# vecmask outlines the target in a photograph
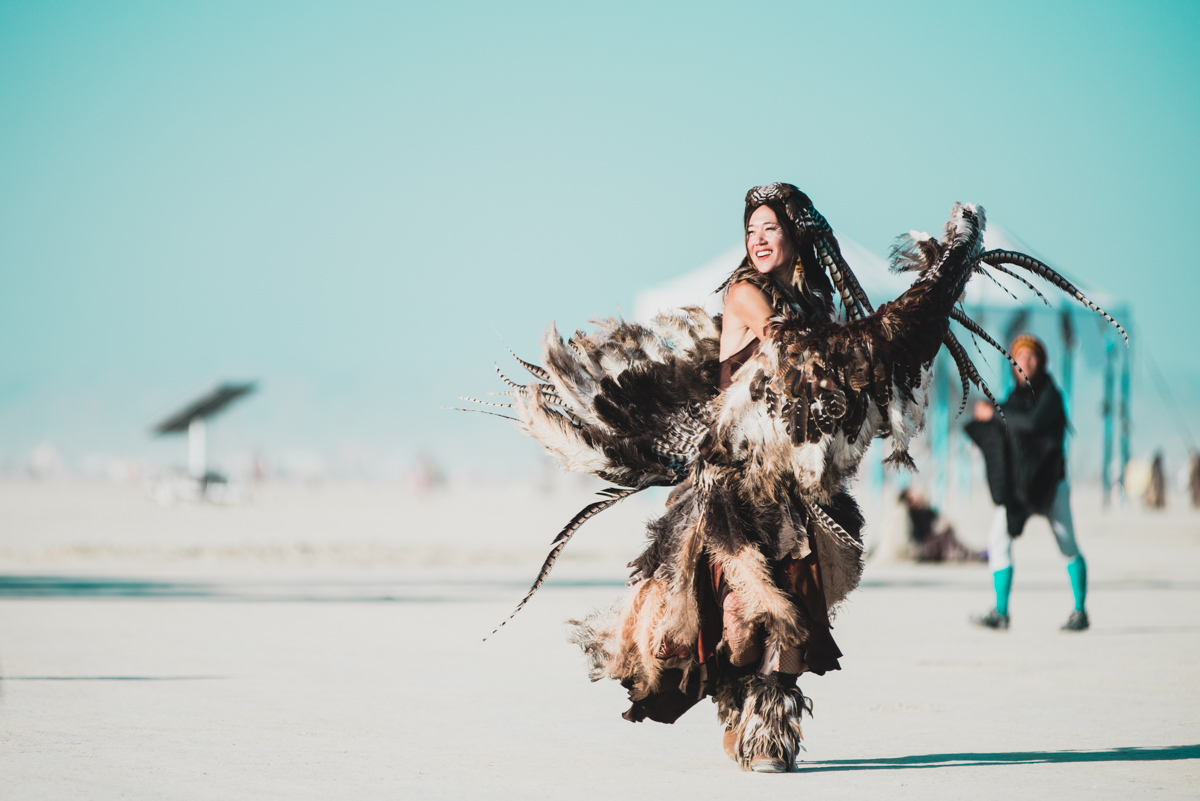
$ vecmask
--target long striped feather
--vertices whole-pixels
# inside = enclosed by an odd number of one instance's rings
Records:
[[[1044,263],[1026,254],[1003,250],[994,250],[983,253],[980,259],[990,265],[1011,264],[1022,268],[1049,281],[1057,287],[1070,294],[1086,307],[1100,314],[1119,330],[1128,346],[1129,338],[1123,327],[1110,315],[1090,300],[1071,282]]]
[[[819,525],[832,535],[842,544],[861,553],[864,549],[863,543],[852,536],[827,513],[818,505],[805,499],[809,512]]]
[[[442,409],[485,414],[498,417],[516,422],[521,422],[518,418],[505,415],[480,409],[476,409],[457,407],[438,407]]]
[[[484,401],[468,396],[458,396],[459,401],[460,400],[471,402],[481,405],[506,408],[513,408],[513,404],[503,403],[496,403]]]
[[[610,487],[600,492],[604,499],[590,504],[575,515],[553,540],[551,550],[546,558],[540,571],[529,591],[509,617],[495,628],[484,641],[496,633],[519,613],[545,582],[560,554],[576,531],[590,518],[627,497],[640,491],[645,488],[622,488]]]
[[[991,267],[1015,279],[1023,284],[1037,295],[1047,307],[1052,307],[1045,295],[1030,282],[1015,272],[1000,264],[990,264]]]
[[[1007,287],[1000,283],[998,279],[986,270],[981,268],[976,271],[983,275],[991,281],[996,286],[1014,300],[1018,300],[1017,296]]]
[[[538,379],[544,381],[549,381],[550,377],[547,371],[539,366],[530,363],[522,359],[518,356],[510,349],[506,348],[516,361],[524,367],[527,371]]]
[[[961,384],[962,396],[957,414],[961,415],[965,408],[970,389],[970,383],[968,369],[963,360],[969,361],[969,358],[951,333],[948,331],[943,341],[952,356],[958,370]],[[954,345],[958,345],[957,350]]]
[[[951,351],[961,353],[963,361],[955,360],[961,370],[965,367],[968,371],[970,380],[989,399],[1003,422],[1005,418],[1002,409],[986,383],[979,374],[960,342],[950,333],[944,341]]]
[[[1010,353],[994,339],[975,321],[969,317],[959,309],[955,308],[951,312],[950,317],[966,328],[974,335],[982,339],[989,345],[1003,354],[1013,368],[1028,382],[1028,377]]]
[[[510,379],[504,375],[498,365],[494,365],[495,371],[502,381],[508,386],[515,389],[523,388],[523,386]]]

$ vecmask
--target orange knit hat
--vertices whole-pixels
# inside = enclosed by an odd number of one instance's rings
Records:
[[[1015,357],[1018,351],[1024,349],[1032,349],[1038,358],[1040,366],[1044,369],[1047,361],[1047,355],[1045,346],[1038,338],[1030,334],[1019,334],[1012,342],[1009,348],[1010,353]]]

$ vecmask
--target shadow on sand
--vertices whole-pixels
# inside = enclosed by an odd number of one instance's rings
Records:
[[[441,602],[459,600],[426,590],[416,592],[391,584],[344,582],[286,582],[282,581],[202,582],[55,576],[0,576],[0,599],[49,599],[53,598],[147,600],[194,600],[248,602],[355,602]]]
[[[224,679],[229,678],[225,676],[193,675],[159,676],[6,676],[0,675],[0,682],[10,681],[110,681],[123,682],[146,681],[202,681]]]
[[[503,597],[528,587],[528,581],[371,580],[346,579],[338,580],[289,580],[249,579],[238,581],[186,581],[43,575],[0,575],[0,599],[53,599],[194,600],[248,602],[357,603],[451,603]],[[582,589],[597,587],[624,587],[624,580],[547,581],[547,588]]]
[[[1087,751],[1048,751],[935,754],[873,759],[845,760],[834,760],[801,764],[796,771],[800,773],[858,770],[881,770],[998,765],[1066,763],[1163,761],[1200,759],[1200,744],[1156,747],[1134,747]]]

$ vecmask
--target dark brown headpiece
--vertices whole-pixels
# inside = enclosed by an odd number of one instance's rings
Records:
[[[755,187],[748,191],[745,200],[744,225],[748,225],[751,214],[760,206],[767,205],[775,211],[781,222],[786,219],[790,224],[788,234],[798,248],[811,243],[816,236],[826,236],[832,238],[832,230],[825,218],[816,210],[809,197],[794,185],[783,183],[773,183]]]

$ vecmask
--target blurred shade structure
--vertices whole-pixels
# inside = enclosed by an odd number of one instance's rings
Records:
[[[235,401],[254,392],[257,387],[256,382],[237,383],[227,382],[201,396],[154,427],[153,432],[159,436],[186,432],[188,436],[188,472],[194,478],[204,481],[208,475],[206,459],[206,421],[227,408]]]

